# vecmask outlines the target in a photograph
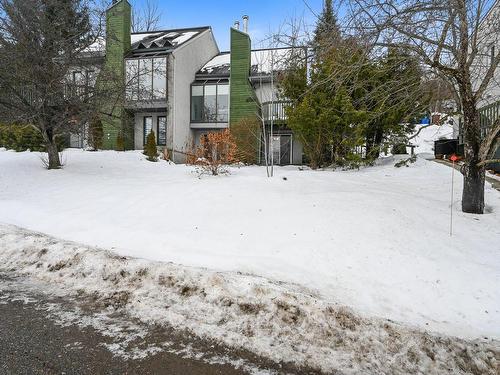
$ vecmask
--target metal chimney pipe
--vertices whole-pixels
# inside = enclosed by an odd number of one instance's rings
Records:
[[[238,30],[240,29],[240,23],[237,19],[234,23],[234,28]]]
[[[241,18],[243,18],[243,31],[246,33],[248,33],[248,26],[249,16],[245,15]]]

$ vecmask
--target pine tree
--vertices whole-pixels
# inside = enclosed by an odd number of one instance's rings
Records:
[[[316,59],[317,60],[322,58],[324,54],[337,45],[340,41],[341,36],[340,29],[337,22],[337,18],[333,10],[332,0],[325,0],[323,10],[318,20],[314,34],[313,47]]]
[[[146,143],[144,147],[144,153],[147,157],[147,160],[154,162],[158,161],[158,153],[156,144],[156,140],[154,131],[152,131],[148,134],[147,138]]]

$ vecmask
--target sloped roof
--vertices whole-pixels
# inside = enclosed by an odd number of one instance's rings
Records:
[[[196,36],[211,28],[207,26],[208,27],[201,27],[181,29],[164,30],[147,32],[131,33],[131,49],[134,50],[160,48],[173,49],[177,48]]]
[[[230,52],[223,52],[217,55],[204,65],[197,74],[203,75],[224,76],[229,76],[230,70]]]
[[[251,76],[255,76],[270,75],[272,70],[277,71],[284,70],[287,63],[294,54],[299,53],[305,55],[305,50],[302,48],[290,48],[287,47],[283,48],[257,49],[251,51]],[[208,62],[198,71],[197,75],[204,76],[229,76],[230,72],[230,52],[222,52]]]
[[[131,33],[131,52],[147,52],[148,49],[164,49],[170,51],[182,45],[203,32],[210,29],[209,25],[202,27],[165,30],[146,32],[141,32]],[[106,47],[106,37],[99,37],[96,41],[84,50],[83,52],[89,54],[94,54],[105,55]]]

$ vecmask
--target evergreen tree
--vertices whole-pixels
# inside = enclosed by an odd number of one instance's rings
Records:
[[[156,144],[156,140],[154,131],[151,131],[148,135],[146,140],[146,144],[144,146],[144,153],[147,157],[147,160],[154,162],[158,161],[158,153]]]
[[[321,59],[324,53],[337,45],[340,40],[341,36],[340,30],[337,22],[337,18],[333,10],[332,0],[325,0],[323,10],[318,20],[314,34],[313,47],[316,59]]]
[[[301,60],[291,60],[286,73],[280,82],[280,86],[283,96],[293,101],[294,105],[288,109],[288,125],[304,145],[304,151],[313,169],[328,164],[353,166],[357,163],[369,163],[378,156],[383,146],[387,148],[395,143],[405,143],[405,136],[411,128],[407,123],[426,106],[420,95],[415,95],[415,87],[421,86],[422,73],[415,59],[410,55],[391,49],[387,55],[379,59],[375,58],[358,39],[351,37],[342,37],[333,10],[332,1],[325,1],[324,11],[318,21],[313,42],[313,60],[307,77],[306,68]],[[361,154],[362,147],[366,150],[363,161]]]
[[[389,49],[386,56],[371,66],[370,72],[371,78],[366,80],[364,94],[360,101],[371,114],[370,119],[366,124],[366,147],[368,156],[372,158],[378,157],[382,147],[386,148],[397,143],[406,143],[405,138],[412,127],[411,123],[425,111],[428,105],[429,96],[425,94],[422,79],[423,74],[417,60],[403,50]]]

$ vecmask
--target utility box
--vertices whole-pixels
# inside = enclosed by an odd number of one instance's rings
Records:
[[[458,139],[441,139],[434,142],[434,150],[435,158],[440,159],[441,159],[447,155],[457,154],[458,152]]]

